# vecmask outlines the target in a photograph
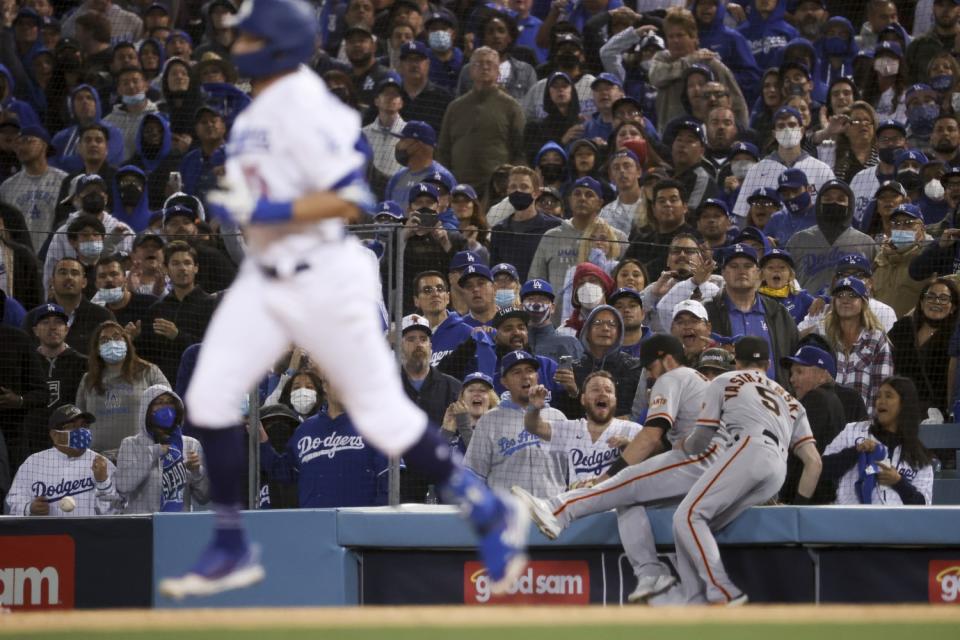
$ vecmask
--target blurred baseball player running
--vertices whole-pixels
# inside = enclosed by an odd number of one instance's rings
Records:
[[[212,318],[186,398],[192,423],[201,426],[217,520],[213,540],[187,575],[160,581],[160,592],[173,598],[211,594],[252,584],[265,577],[256,546],[248,542],[239,520],[240,480],[246,463],[243,433],[234,427],[242,422],[241,399],[291,342],[303,346],[322,369],[362,435],[387,455],[403,455],[407,465],[418,470],[458,501],[480,537],[479,549],[495,592],[505,591],[524,568],[528,515],[512,496],[497,497],[475,476],[464,470],[428,419],[406,396],[377,316],[378,273],[359,242],[346,234],[343,223],[374,204],[364,178],[359,116],[327,91],[319,77],[302,65],[312,58],[317,27],[314,13],[303,0],[246,0],[231,25],[239,31],[231,53],[241,76],[252,78],[254,102],[237,117],[230,137],[224,189],[208,196],[214,211],[246,226],[249,254],[238,277]]]
[[[695,425],[708,383],[702,374],[681,364],[684,360],[682,342],[669,334],[658,334],[641,343],[640,360],[650,378],[655,380],[650,399],[650,407],[644,427],[602,477],[603,481],[590,487],[571,490],[548,500],[538,498],[515,486],[512,491],[526,503],[538,527],[548,538],[555,539],[565,527],[583,516],[617,508],[620,538],[639,584],[628,596],[629,602],[640,602],[668,590],[677,581],[666,566],[658,560],[653,533],[644,506],[677,503],[716,457],[721,445],[712,445],[696,455],[688,455],[674,445],[686,437]]]
[[[804,463],[795,504],[807,502],[815,490],[822,463],[803,406],[777,383],[766,376],[770,347],[765,339],[747,335],[734,345],[737,370],[720,375],[707,387],[704,405],[696,427],[680,446],[689,454],[695,455],[709,447],[722,424],[730,436],[730,445],[692,487],[673,515],[673,532],[683,593],[687,603],[716,603],[738,605],[747,603],[747,596],[730,581],[723,566],[713,532],[726,526],[747,508],[764,502],[777,494],[785,479],[788,448]]]

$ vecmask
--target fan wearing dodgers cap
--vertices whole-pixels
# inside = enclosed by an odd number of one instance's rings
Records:
[[[804,172],[798,169],[792,168],[784,171],[778,178],[777,193],[782,201],[784,207],[772,216],[763,230],[766,235],[774,239],[779,247],[784,247],[792,236],[798,231],[817,225],[814,207],[814,189]]]
[[[568,356],[576,360],[583,356],[583,345],[573,336],[559,334],[552,321],[552,316],[555,311],[555,295],[552,287],[548,281],[540,279],[531,279],[523,284],[520,291],[521,305],[529,316],[528,331],[528,340],[531,351],[537,355],[547,357],[559,363],[562,356]]]
[[[433,127],[425,122],[416,120],[407,121],[398,136],[399,140],[395,147],[395,160],[405,167],[391,177],[385,191],[385,199],[393,200],[406,209],[411,188],[420,183],[428,176],[438,171],[449,176],[455,185],[456,183],[450,171],[435,159],[437,135]]]
[[[684,116],[670,122],[664,135],[664,142],[670,145],[673,168],[670,173],[671,177],[682,185],[686,203],[690,209],[696,209],[706,198],[720,198],[722,194],[716,181],[716,172],[710,161],[705,159],[706,143],[706,133],[703,123],[695,118]]]
[[[854,194],[855,199],[854,226],[866,232],[864,221],[868,208],[879,188],[882,184],[895,179],[896,168],[894,162],[897,152],[905,148],[907,131],[906,124],[900,121],[888,118],[879,122],[875,131],[878,165],[867,167],[856,173],[850,181],[850,187]]]
[[[803,320],[814,301],[814,297],[810,295],[807,291],[796,286],[795,281],[795,265],[793,259],[788,252],[780,249],[771,249],[760,258],[759,265],[761,269],[761,286],[758,292],[775,299],[783,305],[797,324]]]
[[[402,86],[399,76],[392,73],[377,83],[374,90],[373,101],[377,114],[374,121],[361,128],[373,151],[373,166],[385,176],[390,177],[403,170],[404,166],[397,161],[395,151],[401,133],[407,122],[400,114],[404,106]]]
[[[900,203],[889,216],[891,234],[888,241],[882,244],[874,264],[871,290],[876,299],[890,305],[898,318],[910,312],[915,306],[925,282],[916,280],[911,275],[911,264],[922,254],[926,243],[937,244],[926,231],[920,209],[914,205]]]
[[[684,600],[689,604],[746,604],[748,595],[731,580],[724,567],[713,533],[726,526],[749,507],[764,503],[777,494],[784,480],[789,452],[794,454],[804,464],[795,502],[807,504],[815,492],[822,466],[809,421],[802,405],[781,386],[765,375],[770,354],[767,342],[759,337],[745,336],[734,345],[737,370],[717,377],[705,390],[703,406],[695,428],[679,445],[682,451],[693,456],[709,448],[722,429],[732,441],[690,489],[673,515],[673,532]]]
[[[797,327],[789,312],[777,301],[759,293],[761,273],[757,254],[751,247],[738,244],[730,247],[725,253],[721,271],[725,284],[723,292],[704,304],[709,316],[713,331],[721,336],[749,335],[762,337],[768,342],[777,361],[769,363],[768,376],[786,382],[786,374],[779,365],[779,358],[794,352],[798,339]]]
[[[749,208],[747,198],[759,187],[777,188],[780,175],[788,168],[797,168],[805,173],[816,194],[825,183],[835,177],[832,169],[825,163],[809,155],[801,146],[804,130],[800,113],[794,107],[781,107],[775,112],[773,120],[775,137],[777,141],[777,148],[750,169],[745,178],[733,211],[739,217],[745,217]]]
[[[790,376],[790,385],[794,394],[805,408],[820,453],[843,429],[847,421],[843,404],[835,391],[834,378],[836,374],[836,363],[831,353],[819,347],[809,344],[800,346],[794,355],[782,358],[782,365],[788,369]],[[793,503],[801,470],[801,466],[791,459],[788,463],[786,480],[780,494],[780,501],[787,503]],[[835,484],[825,477],[818,484],[817,489],[811,500],[811,504],[828,504],[834,501]]]
[[[848,277],[854,277],[863,282],[868,296],[867,305],[879,321],[884,331],[890,331],[897,320],[897,313],[888,305],[872,296],[872,269],[870,261],[858,253],[844,254],[837,260],[836,269],[826,293],[835,288],[839,281]],[[825,335],[824,327],[825,319],[830,311],[829,296],[821,295],[812,304],[806,316],[798,326],[798,330],[804,335],[811,330]],[[912,302],[916,303],[916,297]]]
[[[530,353],[518,350],[507,354],[500,360],[500,367],[496,374],[509,393],[502,396],[500,404],[479,419],[464,458],[465,465],[483,479],[490,488],[507,490],[517,485],[535,496],[544,497],[558,493],[567,487],[568,467],[566,456],[561,452],[551,451],[549,445],[524,429],[524,418],[530,404],[531,391],[538,386],[540,362]],[[553,407],[546,407],[539,413],[544,420],[565,421],[565,415]]]
[[[478,421],[487,412],[498,406],[500,399],[498,394],[494,390],[494,379],[485,373],[477,371],[466,375],[463,379],[460,393],[457,400],[450,404],[445,413],[441,427],[447,436],[452,447],[456,447],[463,455],[471,440]]]

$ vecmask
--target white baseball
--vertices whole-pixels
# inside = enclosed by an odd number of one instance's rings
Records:
[[[70,496],[66,496],[59,501],[59,508],[64,512],[71,512],[76,508],[76,503],[74,499]]]

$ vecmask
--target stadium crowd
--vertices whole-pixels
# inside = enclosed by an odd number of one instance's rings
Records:
[[[647,395],[667,359],[645,357],[641,347],[651,335],[672,334],[682,346],[668,367],[693,367],[709,379],[734,368],[734,343],[746,334],[769,343],[769,374],[796,395],[807,411],[825,465],[814,503],[931,504],[934,457],[917,439],[920,421],[943,422],[956,413],[960,250],[960,0],[831,2],[812,0],[525,0],[434,2],[423,0],[329,0],[315,3],[319,37],[313,69],[362,122],[369,183],[381,204],[358,220],[358,234],[382,267],[384,333],[395,343],[405,390],[490,485],[546,497],[598,480],[656,412]],[[10,515],[84,515],[201,509],[210,496],[202,456],[182,400],[211,314],[245,258],[242,230],[206,214],[206,197],[222,174],[232,120],[249,102],[249,85],[230,62],[232,1],[6,0],[0,6],[0,497]],[[386,502],[388,462],[355,431],[334,387],[293,344],[249,401],[260,407],[261,508],[353,506]],[[436,502],[435,489],[403,470],[401,500]],[[539,423],[523,419],[540,384],[549,394]],[[778,499],[794,502],[799,469],[795,464]],[[388,321],[397,306],[404,316],[398,327]]]

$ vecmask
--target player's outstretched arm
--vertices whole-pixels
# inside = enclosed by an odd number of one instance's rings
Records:
[[[793,452],[803,463],[803,470],[798,483],[796,504],[806,504],[815,492],[822,468],[822,463],[820,455],[813,440],[809,440],[795,448]]]
[[[546,387],[542,385],[536,385],[530,391],[530,400],[524,416],[524,427],[527,431],[545,441],[550,441],[552,434],[552,429],[549,422],[541,418],[541,411],[545,406],[548,391]]]
[[[293,222],[313,222],[327,219],[340,218],[348,222],[358,218],[360,211],[360,203],[366,203],[369,198],[369,192],[361,186],[347,185],[335,191],[319,191],[305,194],[291,201],[275,201],[261,197],[257,199],[242,178],[228,176],[221,180],[220,188],[209,193],[208,200],[213,213],[222,218],[241,224],[253,223],[270,224]]]

